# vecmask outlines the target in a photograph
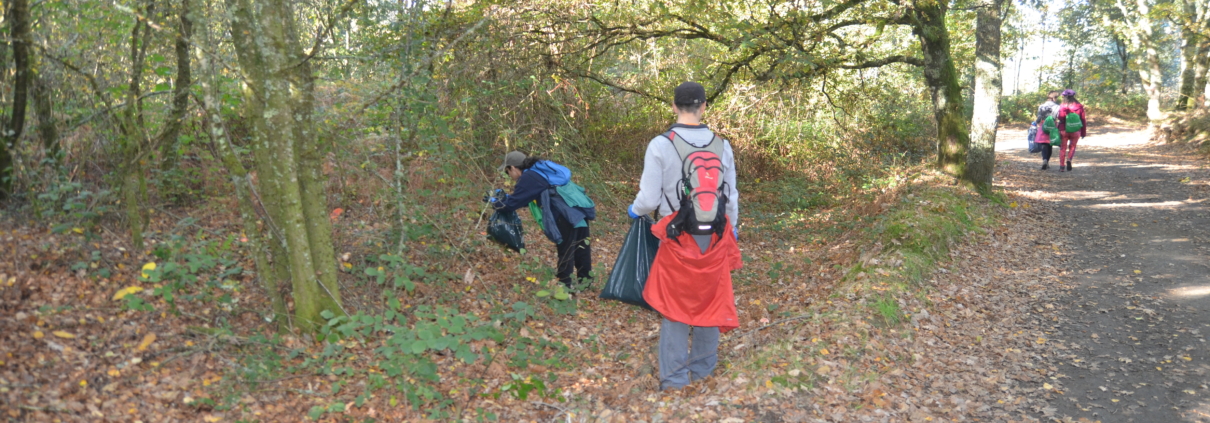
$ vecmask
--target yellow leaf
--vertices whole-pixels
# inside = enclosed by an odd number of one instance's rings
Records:
[[[1138,227],[1138,224],[1136,223],[1131,223],[1131,226],[1134,227]]]
[[[112,377],[119,377],[121,372],[116,369],[111,369],[108,371],[108,375]]]
[[[148,333],[136,348],[137,351],[144,351],[156,340],[157,336],[153,333]]]
[[[1191,357],[1185,356],[1187,357],[1181,357],[1183,360],[1190,361],[1192,360]]]
[[[149,277],[147,273],[145,272],[155,270],[157,266],[155,262],[147,262],[142,268],[141,277],[145,278]]]
[[[1053,389],[1053,386],[1048,383],[1044,383],[1043,388],[1048,390]]]
[[[78,233],[78,234],[82,234],[84,232],[83,229],[78,227],[74,227],[73,229],[72,227],[72,231]]]
[[[1137,274],[1141,274],[1141,270],[1136,270],[1138,269],[1134,270],[1134,273]]]
[[[44,336],[43,332],[39,331],[35,331],[32,336],[36,339],[42,339]]]
[[[1158,371],[1162,371],[1162,367],[1158,367],[1158,365],[1156,368]]]
[[[350,269],[354,266],[350,263],[346,263],[348,262],[342,264],[346,269]]]
[[[821,349],[820,352],[821,355],[828,355],[831,353],[825,348],[823,349]]]
[[[128,295],[136,293],[143,291],[143,288],[139,286],[131,286],[121,289],[113,296],[112,300],[116,301],[122,299]]]
[[[86,380],[81,380],[79,383],[80,386],[82,387],[86,387],[88,384]]]
[[[765,385],[768,388],[773,388],[774,386],[773,382],[770,380],[766,380]]]
[[[60,338],[71,339],[76,337],[75,335],[64,331],[59,330],[61,331],[53,331],[52,334]]]
[[[1121,401],[1118,399],[1110,399],[1112,400],[1110,401],[1115,403]]]
[[[1018,207],[1018,203],[1016,202],[1011,202],[1009,205],[1010,208],[1014,208]]]
[[[1036,342],[1039,344],[1044,344],[1046,341],[1046,339],[1042,338],[1038,338]]]

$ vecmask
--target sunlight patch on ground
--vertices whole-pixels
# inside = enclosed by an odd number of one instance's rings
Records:
[[[1190,299],[1204,297],[1210,294],[1210,285],[1200,285],[1196,286],[1189,286],[1170,289],[1168,292],[1170,296],[1181,298]]]
[[[1065,191],[1063,194],[1065,200],[1104,200],[1122,195],[1116,192],[1104,191]]]
[[[1089,208],[1100,209],[1131,208],[1161,208],[1197,205],[1206,201],[1206,199],[1200,199],[1198,200],[1170,201],[1158,202],[1141,202],[1125,203],[1103,204],[1097,204],[1089,206]]]

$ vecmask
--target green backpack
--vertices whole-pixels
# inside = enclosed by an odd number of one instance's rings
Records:
[[[1048,136],[1051,144],[1056,144],[1059,140],[1059,135],[1056,124],[1053,114],[1047,116],[1043,122],[1042,129]]]
[[[1066,115],[1065,132],[1069,133],[1073,133],[1079,131],[1083,128],[1083,124],[1081,120],[1079,115],[1074,113],[1070,113]]]

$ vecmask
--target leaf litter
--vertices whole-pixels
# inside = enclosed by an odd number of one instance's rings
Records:
[[[746,231],[743,243],[746,269],[736,275],[736,298],[744,326],[723,337],[716,375],[676,393],[656,392],[654,345],[658,336],[658,316],[629,306],[596,300],[593,290],[580,294],[574,314],[549,313],[524,325],[512,336],[567,345],[564,367],[479,361],[468,365],[433,351],[443,377],[438,387],[454,402],[448,410],[470,420],[488,411],[502,421],[904,421],[1038,420],[1056,413],[1048,401],[1067,396],[1063,376],[1052,360],[1067,357],[1074,341],[1052,333],[1068,284],[1071,249],[1055,216],[1059,208],[1030,192],[1014,191],[1010,174],[1004,190],[1015,207],[979,206],[999,215],[1002,221],[955,244],[936,272],[926,273],[918,292],[889,299],[899,316],[874,312],[878,292],[843,288],[854,281],[876,288],[878,278],[894,277],[903,259],[864,240],[859,228],[824,237],[807,237],[856,214],[840,205],[797,223],[801,233],[760,226]],[[378,392],[358,405],[355,390],[334,391],[340,376],[283,372],[275,379],[248,381],[232,372],[252,336],[272,329],[258,319],[238,318],[269,307],[250,276],[237,276],[251,288],[235,294],[245,309],[222,310],[207,304],[181,303],[178,315],[159,303],[155,313],[123,310],[118,301],[132,295],[152,301],[150,284],[138,281],[155,257],[118,250],[121,240],[107,231],[87,245],[99,250],[115,271],[108,277],[83,277],[67,268],[77,259],[80,233],[59,235],[11,221],[0,222],[0,238],[13,253],[0,262],[3,331],[0,335],[0,413],[14,419],[40,421],[235,421],[299,421],[313,405],[341,409],[321,419],[364,418],[423,421],[426,415],[389,392]],[[487,291],[498,303],[519,297],[509,293],[510,280],[539,289],[540,281],[516,270],[517,255],[484,248],[461,258],[451,285],[467,292]],[[487,396],[511,381],[557,374],[558,397]],[[623,235],[605,223],[594,240],[598,263],[609,262]],[[281,347],[318,355],[325,345],[286,335]],[[866,213],[875,214],[902,199],[904,193],[891,190],[875,199]],[[486,313],[491,304],[468,295],[458,303],[470,313]],[[348,303],[365,307],[373,301],[351,289]],[[412,300],[436,295],[436,287],[420,284]],[[373,362],[355,357],[348,365],[373,372]],[[347,339],[339,343],[354,352],[373,346]],[[552,253],[537,248],[529,254],[550,263]],[[231,332],[215,330],[219,315],[230,322]],[[353,221],[359,211],[349,208],[340,222]],[[920,183],[946,190],[940,179]],[[503,348],[489,340],[475,348]],[[208,219],[218,228],[226,217]],[[482,386],[459,384],[476,379]]]

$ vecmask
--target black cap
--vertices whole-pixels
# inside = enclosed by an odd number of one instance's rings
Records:
[[[675,88],[674,93],[674,104],[681,106],[686,106],[699,105],[706,102],[706,96],[704,87],[700,84],[695,82],[684,82]]]

